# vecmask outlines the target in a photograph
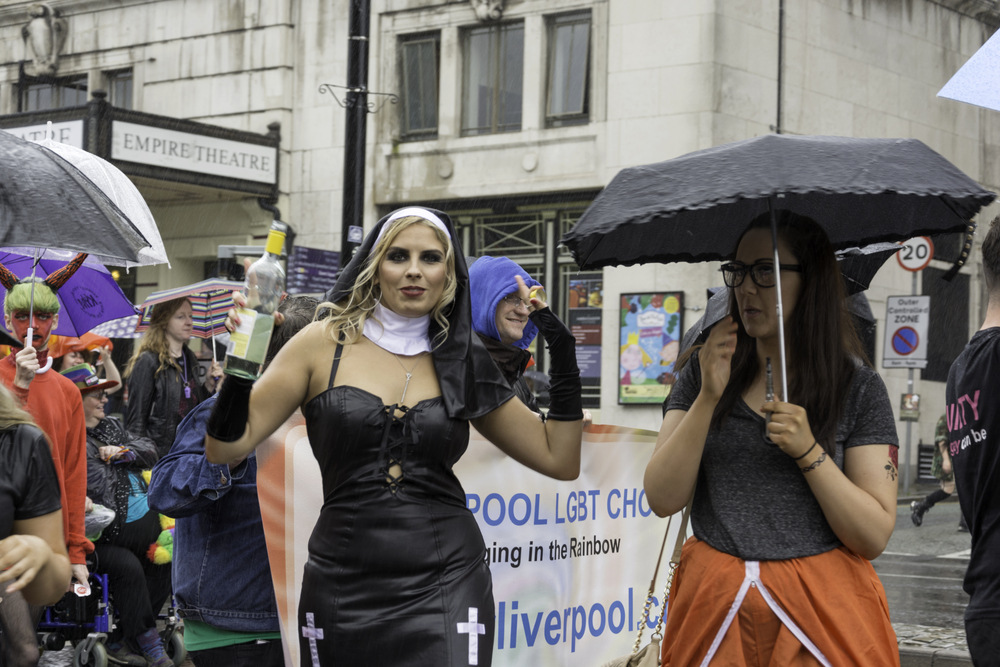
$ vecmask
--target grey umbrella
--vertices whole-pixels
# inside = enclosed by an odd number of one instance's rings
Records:
[[[27,246],[54,248],[95,254],[136,264],[139,251],[151,245],[115,204],[92,182],[68,162],[51,151],[35,143],[23,140],[6,131],[0,132],[0,247]]]

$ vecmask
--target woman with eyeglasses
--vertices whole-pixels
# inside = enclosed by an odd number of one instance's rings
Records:
[[[156,564],[150,556],[150,549],[162,532],[159,515],[150,509],[146,500],[147,486],[142,470],[151,468],[159,458],[156,445],[151,439],[134,437],[127,432],[121,421],[104,413],[108,390],[119,385],[116,381],[99,379],[94,368],[87,364],[80,364],[62,371],[81,391],[87,434],[87,498],[114,511],[116,516],[94,541],[96,562],[93,571],[109,575],[109,587],[118,615],[118,626],[122,632],[113,634],[107,647],[109,654],[119,664],[170,667],[173,663],[166,654],[156,626],[156,618],[171,590],[171,563]]]
[[[730,292],[730,315],[717,324],[681,372],[669,397],[656,448],[645,472],[644,487],[651,508],[662,517],[681,510],[694,493],[691,517],[694,536],[686,542],[673,584],[663,646],[663,665],[731,665],[900,664],[883,588],[869,561],[882,553],[895,526],[898,442],[891,405],[883,382],[867,360],[850,320],[835,254],[824,230],[815,221],[783,209],[777,213],[779,268],[774,263],[769,213],[754,219],[739,241],[732,261],[722,264],[723,277]],[[787,366],[779,351],[776,273],[780,269]],[[779,393],[781,372],[787,372],[788,396],[767,397],[769,360]]]

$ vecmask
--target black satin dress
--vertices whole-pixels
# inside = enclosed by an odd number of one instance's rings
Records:
[[[490,571],[484,560],[485,545],[477,523],[466,507],[465,492],[451,469],[468,447],[469,422],[449,418],[440,397],[422,401],[409,408],[386,406],[376,395],[352,386],[333,386],[342,350],[338,344],[328,389],[305,405],[308,436],[323,475],[324,506],[311,537],[298,613],[301,663],[304,667],[345,665],[454,667],[491,664],[495,615]],[[397,463],[403,471],[389,481],[389,469]]]

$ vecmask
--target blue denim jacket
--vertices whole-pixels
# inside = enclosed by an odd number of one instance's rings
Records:
[[[174,443],[169,452],[153,468],[148,497],[150,508],[176,519],[172,572],[174,593],[180,617],[203,621],[221,629],[242,632],[278,632],[279,624],[256,488],[257,462],[254,454],[230,471],[229,465],[209,464],[204,453],[204,439],[208,418],[216,400],[214,396],[200,404],[186,416],[177,429]]]

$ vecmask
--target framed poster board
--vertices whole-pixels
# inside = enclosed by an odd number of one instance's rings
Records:
[[[683,292],[657,292],[637,294],[622,294],[620,305],[619,404],[661,404],[668,395],[674,380],[673,370],[679,351],[683,329]]]

